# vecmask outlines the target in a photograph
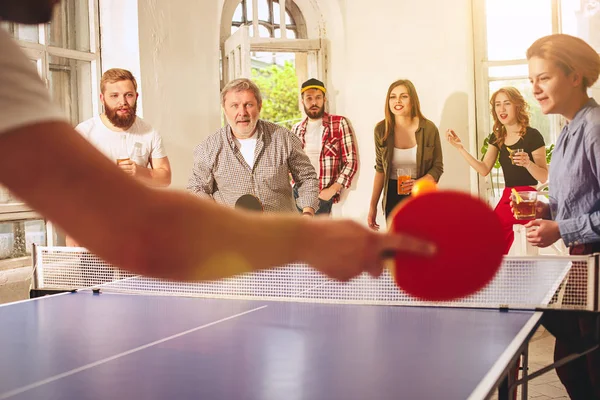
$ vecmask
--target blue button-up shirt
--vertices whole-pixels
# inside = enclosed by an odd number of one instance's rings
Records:
[[[549,196],[552,218],[558,222],[561,236],[567,246],[593,242],[600,242],[600,107],[594,99],[590,99],[569,124],[564,127],[557,141],[551,160],[549,174]]]

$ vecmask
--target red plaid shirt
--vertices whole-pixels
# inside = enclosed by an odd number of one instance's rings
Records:
[[[323,130],[322,133],[322,144],[319,162],[319,189],[320,191],[330,186],[336,182],[345,188],[349,188],[356,173],[358,168],[357,152],[354,140],[354,134],[347,120],[341,116],[324,113],[322,119]],[[304,149],[308,117],[292,127],[292,132],[300,138]],[[334,202],[339,202],[339,194],[334,197]]]

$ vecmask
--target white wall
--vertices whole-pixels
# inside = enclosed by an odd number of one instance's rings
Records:
[[[368,2],[339,0],[295,0],[305,15],[310,36],[323,35],[329,40],[329,79],[327,83],[333,112],[348,116],[356,130],[361,166],[354,185],[344,202],[338,207],[335,214],[366,221],[374,171],[373,127],[383,116],[383,106],[388,85],[398,78],[409,78],[416,84],[424,114],[439,126],[441,135],[449,126],[458,131],[468,146],[469,137],[474,137],[474,91],[471,7],[471,0],[431,0],[427,2],[374,0]],[[139,52],[145,119],[159,129],[165,140],[174,171],[174,187],[184,187],[192,164],[192,150],[196,144],[220,126],[219,94],[219,23],[224,0],[206,0],[190,2],[181,0],[139,0]],[[445,172],[440,183],[442,187],[471,190],[471,175],[466,164],[457,152],[446,144],[443,139]],[[104,59],[116,64],[134,62],[135,54],[108,48],[105,42]],[[128,21],[123,19],[112,36],[118,39]],[[120,14],[119,6],[105,11]],[[101,0],[107,4],[115,0]]]
[[[162,134],[169,155],[173,170],[173,187],[179,188],[185,187],[191,169],[193,148],[205,137],[219,128],[219,76],[218,21],[220,0],[208,1],[139,0],[139,21],[141,72],[144,97],[145,118]]]
[[[140,52],[138,26],[138,5],[136,1],[108,0],[100,0],[99,8],[101,43],[101,71],[102,73],[111,68],[122,68],[131,71],[138,81],[138,86],[141,74],[140,59]],[[139,115],[143,117],[143,87],[138,87],[139,98],[137,111]]]

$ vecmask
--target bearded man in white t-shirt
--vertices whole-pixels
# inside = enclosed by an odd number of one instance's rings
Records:
[[[115,68],[106,71],[101,78],[100,87],[101,91],[100,99],[104,107],[103,113],[79,124],[76,128],[81,134],[111,160],[117,163],[122,170],[129,175],[138,178],[150,186],[165,187],[171,184],[171,170],[170,163],[163,145],[161,137],[156,130],[136,114],[138,96],[136,79],[130,71],[123,69]]]
[[[134,177],[151,186],[160,187],[167,187],[171,182],[171,170],[170,163],[163,145],[161,137],[154,128],[137,115],[137,100],[139,96],[137,90],[137,81],[130,71],[118,68],[114,68],[106,71],[101,78],[100,85],[101,92],[100,99],[103,105],[104,112],[79,124],[76,128],[84,137],[128,175]],[[65,241],[67,246],[75,247],[79,245],[75,240],[67,235]]]

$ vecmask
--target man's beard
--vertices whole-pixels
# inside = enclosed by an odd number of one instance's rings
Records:
[[[117,111],[124,107],[116,108],[110,108],[108,105],[104,104],[105,112],[106,116],[111,123],[116,127],[124,129],[127,129],[131,127],[135,121],[136,116],[137,102],[129,108],[130,113],[123,115],[118,115]]]
[[[318,119],[322,117],[324,113],[324,105],[317,110],[311,109],[307,109],[305,105],[304,108],[304,109],[307,116],[312,119]]]
[[[253,134],[256,129],[258,123],[258,119],[252,121],[252,119],[248,118],[249,125],[244,129],[238,128],[235,120],[231,121],[226,117],[227,121],[231,128],[235,136],[240,139],[250,138]]]

